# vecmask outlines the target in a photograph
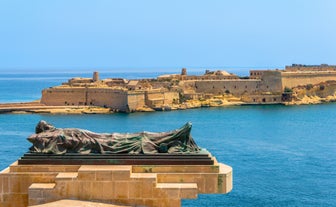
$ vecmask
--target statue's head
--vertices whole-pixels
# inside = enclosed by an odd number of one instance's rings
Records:
[[[50,130],[54,129],[56,128],[52,125],[43,120],[41,120],[37,125],[35,129],[35,132],[36,134]]]

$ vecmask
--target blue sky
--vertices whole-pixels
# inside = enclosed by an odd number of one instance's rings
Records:
[[[29,70],[59,70],[108,69],[121,71],[130,69],[151,70],[186,67],[194,68],[281,68],[292,63],[313,64],[325,63],[330,64],[336,64],[336,0],[283,0],[279,1],[261,0],[219,0],[199,1],[195,0],[139,1],[122,0],[118,1],[108,0],[59,0],[55,1],[35,0],[0,0],[0,70],[10,70],[14,69]]]

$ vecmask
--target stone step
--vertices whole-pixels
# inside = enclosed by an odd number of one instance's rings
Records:
[[[31,184],[28,190],[30,191],[33,190],[51,190],[55,188],[56,184],[54,183],[34,183],[32,184]]]
[[[48,203],[38,205],[28,206],[31,207],[131,207],[129,206],[121,205],[117,205],[106,203],[97,202],[87,201],[75,200],[64,199],[60,200]]]
[[[114,181],[129,180],[130,178],[131,170],[131,166],[115,165],[84,165],[79,168],[78,173],[78,179],[80,180],[95,181]]]
[[[23,165],[19,165],[18,161],[17,161],[10,165],[10,172],[52,172],[77,172],[80,167],[80,165],[38,165],[30,164],[32,165],[27,164]]]
[[[55,179],[56,181],[56,182],[60,180],[73,180],[77,179],[78,175],[78,173],[72,172],[67,172],[63,173],[58,173],[58,174]]]
[[[130,178],[135,179],[155,179],[156,181],[157,177],[157,173],[132,173],[130,177]]]
[[[34,205],[41,204],[45,202],[53,199],[53,192],[55,188],[56,184],[54,183],[32,183],[28,189],[28,204],[30,205]]]

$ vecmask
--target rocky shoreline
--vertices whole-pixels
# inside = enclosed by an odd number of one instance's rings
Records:
[[[41,104],[38,100],[33,102],[11,103],[4,103],[0,104],[0,114],[7,113],[12,113],[21,114],[30,113],[55,114],[108,114],[121,112],[122,111],[111,110],[113,109],[97,106],[48,106]],[[142,107],[130,112],[149,112],[162,111],[183,110],[199,108],[206,107],[227,107],[231,106],[252,105],[249,103],[243,102],[236,98],[227,99],[215,98],[210,99],[202,100],[189,100],[181,104],[174,104],[165,106],[157,108]],[[321,104],[325,103],[336,102],[336,95],[328,96],[324,98],[317,96],[310,96],[306,95],[298,99],[297,97],[290,101],[280,103],[280,104],[289,106],[292,105],[302,105]],[[267,105],[263,103],[258,104],[252,104],[255,105]]]

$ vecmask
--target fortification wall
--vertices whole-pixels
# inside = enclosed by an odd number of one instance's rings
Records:
[[[282,93],[282,87],[281,72],[279,71],[264,71],[262,76],[261,79],[262,83],[260,86],[260,92],[265,92],[278,93]]]
[[[97,106],[108,107],[114,109],[123,111],[127,110],[127,100],[128,102],[127,95],[128,97],[127,91],[122,90],[118,89],[108,88],[86,88],[80,87],[76,88],[72,87],[66,87],[62,88],[61,87],[57,88],[51,88],[43,90],[42,93],[41,103],[48,105],[59,106],[74,105],[92,105]]]
[[[148,105],[150,107],[157,107],[171,104],[175,101],[176,102],[178,102],[179,98],[179,93],[175,92],[165,92],[155,91],[151,91],[146,93],[146,105]]]
[[[285,69],[287,71],[294,71],[292,72],[299,71],[334,71],[336,70],[336,66],[334,65],[320,64],[322,65],[303,65],[297,64],[299,65],[294,64],[291,66],[286,66]]]
[[[265,103],[270,104],[274,104],[281,103],[282,101],[282,95],[280,94],[274,94],[276,95],[270,94],[261,94],[257,95],[243,95],[241,99],[243,101],[250,104],[261,104]]]
[[[234,95],[251,94],[256,94],[265,92],[276,93],[281,93],[282,89],[281,78],[281,73],[277,71],[263,71],[261,79],[250,79],[228,80],[209,80],[195,81],[195,88],[197,93],[203,93],[222,94],[228,91]]]
[[[282,72],[282,82],[283,88],[287,87],[292,88],[300,85],[315,84],[316,84],[330,80],[336,80],[336,72],[298,72],[294,73],[288,72]]]
[[[203,80],[205,81],[195,81],[195,87],[196,93],[210,93],[215,95],[218,94],[218,95],[223,94],[227,92],[231,93],[235,95],[240,95],[244,93],[253,93],[257,92],[260,86],[261,82],[260,80],[211,80],[207,81]]]
[[[145,104],[145,93],[143,92],[128,92],[127,100],[129,109],[131,111],[136,110],[136,109],[144,106]]]
[[[75,88],[71,87],[73,88],[51,88],[45,89],[42,91],[42,95],[41,102],[42,103],[46,105],[58,106],[71,105],[83,105],[86,101],[86,91],[82,88]]]
[[[88,88],[87,99],[87,105],[91,105],[107,107],[118,110],[125,111],[127,110],[127,91],[117,89],[103,88]]]

